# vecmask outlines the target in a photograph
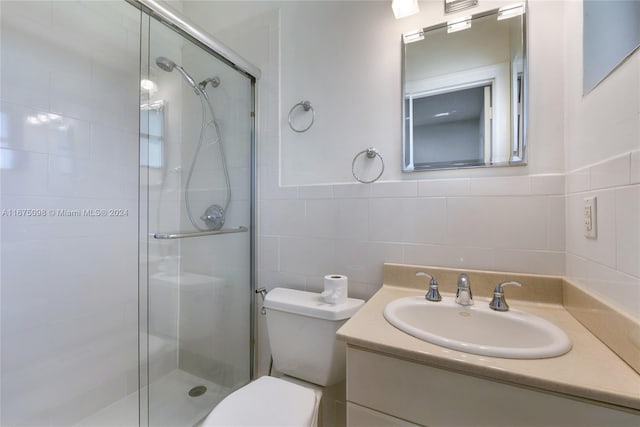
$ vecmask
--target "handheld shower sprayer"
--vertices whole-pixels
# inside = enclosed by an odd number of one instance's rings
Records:
[[[219,77],[210,77],[198,83],[179,65],[165,57],[161,56],[156,58],[155,63],[162,70],[169,73],[176,69],[182,76],[189,86],[193,88],[194,92],[200,98],[203,113],[200,134],[186,180],[184,196],[185,200],[185,205],[189,219],[195,228],[201,231],[221,229],[224,224],[226,215],[231,198],[231,191],[229,174],[225,156],[223,142],[212,104],[206,91],[207,84],[211,84],[214,88],[219,86],[220,82]],[[226,186],[226,200],[223,207],[216,204],[210,205],[199,219],[205,223],[206,229],[199,226],[192,214],[189,196],[190,185],[194,170],[197,158],[202,147],[205,129],[210,125],[214,126],[217,137],[218,147],[220,154]],[[210,113],[211,119],[208,123],[205,119],[207,106]]]
[[[195,92],[199,95],[202,89],[190,75],[179,65],[167,58],[162,56],[155,59],[156,65],[164,71],[171,72],[175,69],[179,72],[187,83],[193,88]]]

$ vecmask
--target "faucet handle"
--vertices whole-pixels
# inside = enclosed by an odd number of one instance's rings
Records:
[[[522,283],[515,281],[505,281],[497,284],[494,290],[493,298],[489,305],[490,308],[496,311],[508,311],[509,307],[504,297],[503,287],[509,285],[514,285],[520,287],[522,286]]]
[[[435,277],[425,272],[417,272],[415,276],[424,276],[429,277],[430,281],[429,282],[429,288],[427,293],[425,297],[428,301],[437,302],[441,301],[442,299],[438,289],[438,285],[437,281]]]

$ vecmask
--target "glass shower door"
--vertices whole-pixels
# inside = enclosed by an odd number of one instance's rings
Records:
[[[148,46],[142,56],[141,149],[141,191],[146,233],[141,249],[142,273],[148,286],[140,291],[146,317],[141,319],[141,354],[146,360],[141,371],[141,384],[147,386],[143,392],[142,423],[157,426],[191,426],[198,422],[225,396],[249,381],[251,373],[252,185],[254,80],[154,18],[148,18],[145,32]]]

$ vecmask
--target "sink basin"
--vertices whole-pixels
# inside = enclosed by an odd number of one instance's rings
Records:
[[[458,304],[451,298],[445,298],[439,303],[426,301],[424,297],[405,297],[393,301],[386,306],[384,312],[385,319],[395,327],[408,334],[425,341],[456,350],[485,356],[520,359],[534,359],[556,357],[568,352],[572,346],[571,341],[564,331],[546,320],[532,314],[512,309],[506,312],[497,312],[488,308],[488,303],[476,301],[475,305],[464,307]]]

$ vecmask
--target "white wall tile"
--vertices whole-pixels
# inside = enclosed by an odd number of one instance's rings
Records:
[[[615,216],[616,238],[617,270],[640,278],[640,186],[636,185],[635,186],[622,188],[615,191]]]
[[[590,176],[588,168],[583,168],[578,170],[567,173],[566,178],[566,191],[568,194],[573,193],[585,191],[589,190],[590,186]]]
[[[49,148],[48,152],[53,155],[89,159],[91,147],[91,127],[89,123],[69,117],[50,115],[55,118],[48,123],[48,140]]]
[[[384,263],[402,263],[402,245],[396,244],[379,243],[363,241],[349,240],[336,245],[336,251],[338,262],[336,273],[348,276],[350,282],[357,282],[372,283],[382,285],[382,271]]]
[[[372,189],[371,185],[363,184],[359,183],[357,184],[338,184],[333,186],[333,194],[335,198],[371,198]]]
[[[304,275],[287,272],[266,270],[259,270],[258,272],[257,287],[265,287],[269,291],[277,287],[282,287],[301,290],[304,290],[306,286],[306,279]]]
[[[88,8],[81,2],[2,2],[2,147],[0,155],[2,170],[2,204],[13,208],[62,209],[128,208],[128,215],[123,217],[74,217],[54,216],[21,218],[3,217],[2,250],[3,271],[2,342],[12,344],[3,349],[2,396],[3,420],[16,425],[68,425],[124,396],[127,391],[127,377],[137,368],[138,190],[138,73],[139,41],[132,50],[128,42],[135,26],[124,31],[119,25],[125,15],[131,19],[131,6],[124,3],[101,4],[114,12],[104,25],[105,16],[86,12],[102,6],[95,4]],[[96,107],[115,100],[118,115],[112,127],[120,130],[126,120],[134,123],[128,135],[111,138],[106,134],[102,152],[91,158],[91,127],[98,120],[107,120]],[[110,49],[112,54],[127,49],[114,68],[134,66],[127,79],[100,80],[101,86],[95,88],[96,76],[107,71],[96,66],[95,60]],[[127,194],[135,197],[120,198],[126,184]],[[26,266],[37,259],[37,269]],[[106,45],[117,39],[120,45]]]
[[[283,187],[279,185],[279,180],[277,168],[263,166],[258,169],[259,176],[260,196],[262,200],[283,199],[298,199],[298,187],[294,186],[287,186]]]
[[[590,186],[591,190],[609,188],[629,184],[630,176],[630,154],[626,154],[626,155],[609,160],[599,164],[595,165],[590,168]]]
[[[614,306],[619,308],[633,316],[640,317],[640,278],[634,276],[630,276],[608,267],[598,262],[594,262],[567,252],[567,266],[566,271],[567,277],[584,285],[591,291],[602,298],[603,301]]]
[[[487,240],[483,246],[502,248],[525,249],[547,249],[548,215],[548,198],[543,196],[533,196],[531,197],[498,197],[485,199],[489,214],[485,226],[487,233]]]
[[[448,247],[440,245],[412,244],[403,244],[403,263],[408,264],[435,266],[448,266],[455,262],[455,260],[451,258],[451,254]]]
[[[305,216],[305,200],[275,200],[263,200],[260,211],[260,233],[263,235],[278,235],[291,236],[300,235],[304,232]]]
[[[49,40],[51,32],[49,25],[14,14],[4,15],[4,3],[3,1],[2,32],[1,46],[3,59],[1,65],[2,91],[2,100],[18,104],[28,106],[34,109],[48,111],[50,107],[50,69],[52,57]],[[51,7],[41,2],[36,8],[40,6]]]
[[[477,197],[466,197],[464,198],[447,198],[446,203],[446,244],[453,246],[467,246],[486,247],[488,244],[489,231],[486,224],[489,220],[489,207],[484,199]]]
[[[333,191],[332,186],[328,185],[315,185],[311,186],[300,186],[298,190],[299,197],[302,199],[329,199],[333,198]]]
[[[336,200],[310,200],[306,201],[306,216],[304,230],[304,236],[330,238],[342,240],[347,239],[355,239],[357,240],[366,239],[369,221],[369,201],[365,199],[338,199]]]
[[[553,251],[565,251],[565,241],[566,237],[565,222],[566,198],[563,196],[555,196],[547,198],[548,204],[548,216],[547,221],[548,227],[547,231],[548,235],[548,241],[547,248]]]
[[[565,191],[565,174],[554,174],[552,175],[537,175],[531,176],[531,194],[538,195],[563,195]]]
[[[279,237],[260,236],[259,241],[259,265],[261,269],[277,271],[279,270]]]
[[[489,178],[478,178],[470,180],[470,193],[476,196],[482,195],[485,196],[490,196],[525,195],[530,194],[531,188],[530,176],[513,176],[511,177]]]
[[[372,196],[377,198],[390,197],[415,197],[418,193],[418,188],[417,181],[380,182],[372,183]]]
[[[48,153],[48,126],[42,124],[37,115],[46,113],[18,105],[5,102],[0,103],[0,104],[0,111],[2,123],[2,138],[0,138],[0,147],[18,150],[29,151],[43,153]]]
[[[446,198],[403,198],[399,199],[385,198],[375,198],[370,200],[369,240],[376,241],[399,242],[443,243],[445,237],[446,211]]]
[[[519,250],[511,249],[495,249],[493,252],[497,269],[504,271],[529,273],[536,274],[559,275],[564,275],[565,267],[565,252]]]
[[[438,180],[426,180],[418,181],[419,192],[419,196],[424,197],[441,197],[466,196],[470,195],[470,179],[466,178],[462,178],[458,179]]]
[[[25,195],[43,195],[47,193],[47,182],[48,156],[44,154],[22,151],[7,149],[0,149],[0,165],[2,189],[2,194]]]
[[[301,275],[322,275],[331,274],[337,267],[336,244],[335,240],[325,239],[286,237],[280,238],[280,266],[281,272],[291,273]]]
[[[369,299],[379,290],[380,286],[379,284],[375,284],[353,281],[349,281],[349,298],[355,298],[362,299],[366,301]]]
[[[452,246],[413,244],[405,244],[403,247],[403,262],[407,264],[461,268],[494,270],[496,267],[492,249],[474,247]]]

